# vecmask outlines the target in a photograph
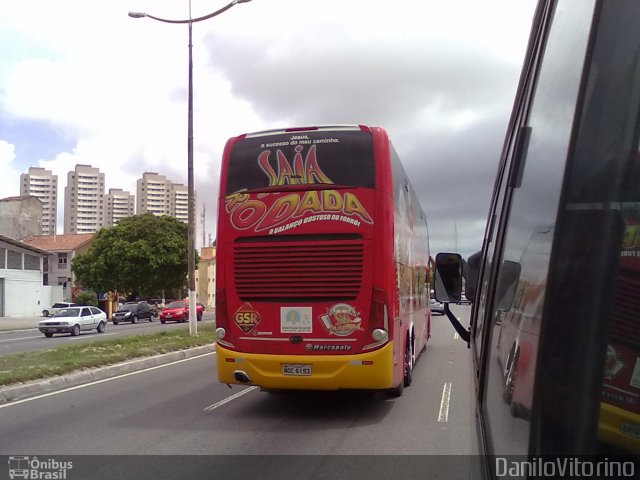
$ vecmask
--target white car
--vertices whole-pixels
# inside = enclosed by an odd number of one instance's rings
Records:
[[[430,309],[432,314],[435,315],[444,315],[444,305],[440,302],[435,299],[435,298],[430,298]]]
[[[63,302],[55,302],[51,307],[47,308],[44,309],[42,313],[44,317],[48,317],[55,314],[62,309],[74,306],[78,306],[79,305],[75,303]]]
[[[91,330],[95,329],[98,333],[104,333],[106,327],[107,319],[106,313],[96,307],[90,306],[71,306],[59,310],[52,318],[45,320],[39,322],[39,330],[47,337],[52,337],[54,333],[69,333],[73,336],[79,335],[82,330]]]

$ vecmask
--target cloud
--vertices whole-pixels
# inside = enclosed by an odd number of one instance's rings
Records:
[[[214,228],[220,160],[226,139],[241,133],[284,126],[335,123],[362,123],[386,127],[411,176],[430,221],[433,244],[446,243],[454,222],[472,245],[481,237],[499,154],[527,38],[534,1],[491,0],[487,2],[408,0],[397,4],[367,0],[304,2],[298,0],[256,1],[238,5],[219,17],[193,25],[194,87],[194,158],[198,215],[206,204],[206,232],[215,234]],[[113,1],[96,4],[75,0],[54,3],[44,0],[0,3],[0,41],[10,41],[13,49],[0,63],[0,109],[14,125],[49,125],[51,130],[31,128],[34,134],[3,138],[14,145],[9,173],[14,178],[0,183],[0,197],[17,190],[19,175],[31,165],[45,166],[59,175],[61,202],[68,172],[78,163],[91,164],[105,173],[107,188],[122,188],[135,194],[135,181],[146,171],[154,171],[186,184],[187,120],[187,27],[127,17],[128,10],[146,11],[164,18],[187,18],[187,4],[162,0]],[[220,6],[193,1],[193,17],[201,16]],[[39,148],[25,148],[28,141]]]
[[[15,154],[15,146],[0,138],[0,172],[3,172],[0,176],[0,198],[19,195],[19,176],[21,172],[15,168],[14,164]]]

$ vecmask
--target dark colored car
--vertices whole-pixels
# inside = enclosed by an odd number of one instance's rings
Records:
[[[154,314],[150,305],[145,301],[141,301],[139,302],[128,302],[123,305],[113,314],[111,319],[114,325],[118,325],[121,322],[130,322],[134,324],[141,319],[146,319],[151,323],[153,320]]]

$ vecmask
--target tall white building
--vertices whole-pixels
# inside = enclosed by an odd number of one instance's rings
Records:
[[[40,167],[30,167],[28,173],[20,175],[20,196],[35,196],[41,201],[43,206],[42,217],[42,234],[47,235],[56,235],[57,211],[58,185],[58,180],[57,175],[53,175],[51,171]]]
[[[158,216],[165,215],[170,215],[171,181],[167,179],[165,175],[160,175],[155,172],[144,172],[142,178],[137,180],[136,211],[137,214],[151,213]]]
[[[181,184],[172,184],[171,188],[170,205],[170,215],[185,223],[188,223],[188,209],[189,205],[188,200],[188,187]]]
[[[64,234],[71,234],[91,233],[95,232],[104,225],[104,204],[105,180],[104,173],[100,173],[99,169],[86,165],[77,164],[74,171],[69,172],[65,189]]]
[[[176,218],[186,223],[188,222],[188,188],[182,184],[174,183],[163,175],[153,172],[145,172],[142,177],[137,182],[136,214],[151,213],[158,216],[168,215]]]
[[[110,188],[108,194],[104,195],[104,205],[103,209],[104,213],[104,227],[116,226],[121,219],[134,215],[135,202],[134,195],[132,195],[127,191],[123,191],[122,189]]]

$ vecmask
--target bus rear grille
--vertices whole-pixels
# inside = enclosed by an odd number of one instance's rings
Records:
[[[259,245],[247,243],[235,243],[234,248],[234,279],[237,292],[241,300],[282,301],[354,300],[358,294],[362,278],[364,250],[362,242],[318,241],[305,243],[273,242],[267,245]]]
[[[615,293],[615,298],[610,331],[611,340],[630,345],[636,349],[640,349],[640,330],[638,327],[638,312],[640,312],[640,280],[632,277],[621,274],[618,278]]]

